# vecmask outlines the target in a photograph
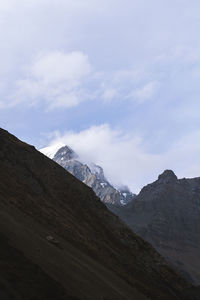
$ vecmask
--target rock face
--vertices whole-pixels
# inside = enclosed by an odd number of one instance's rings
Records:
[[[79,160],[78,156],[72,149],[67,146],[64,146],[57,151],[53,158],[53,160],[59,164],[72,174],[77,178],[93,189],[95,193],[105,204],[110,205],[115,205],[120,206],[125,205],[131,201],[135,195],[129,191],[129,189],[125,187],[120,190],[113,187],[105,177],[103,169],[99,166],[92,163],[88,166],[89,165],[83,163]]]
[[[163,174],[159,175],[158,180],[153,183],[146,186],[142,189],[139,195],[134,198],[133,202],[123,209],[114,210],[135,232],[148,241],[171,263],[178,268],[187,279],[192,280],[195,284],[200,284],[200,178],[186,179],[177,179],[176,175],[170,170],[166,170]]]
[[[199,299],[199,293],[176,272],[166,262],[150,245],[132,232],[117,216],[113,215],[97,197],[92,190],[61,167],[56,163],[39,152],[32,146],[27,145],[0,128],[0,239],[1,243],[0,252],[0,295],[3,300],[17,299],[22,300],[50,300],[100,300],[104,299],[117,300],[145,300],[149,299],[170,300],[189,300]]]

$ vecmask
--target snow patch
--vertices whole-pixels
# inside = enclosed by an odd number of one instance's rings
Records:
[[[122,205],[126,205],[127,204],[124,200],[120,200],[120,202]]]
[[[57,144],[56,144],[40,149],[39,150],[39,151],[48,157],[52,159],[53,159],[53,158],[59,149],[65,146],[65,144],[61,143]]]

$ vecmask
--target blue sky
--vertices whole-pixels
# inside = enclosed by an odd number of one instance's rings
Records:
[[[44,0],[9,0],[0,2],[0,126],[39,148],[61,141],[69,144],[87,160],[91,159],[103,166],[108,177],[115,185],[128,184],[132,190],[137,192],[144,185],[155,179],[166,168],[172,168],[179,177],[200,176],[200,102],[199,98],[200,92],[200,4],[198,0],[116,0],[54,0],[50,1]]]

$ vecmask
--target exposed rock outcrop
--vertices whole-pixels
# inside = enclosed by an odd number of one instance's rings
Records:
[[[124,208],[119,209],[114,211],[132,228],[132,230],[148,241],[170,262],[179,269],[186,278],[200,285],[200,178],[186,179],[178,179],[172,170],[166,170],[159,176],[157,181],[144,187],[131,203]]]
[[[107,205],[115,205],[120,206],[125,205],[130,202],[134,198],[135,194],[131,193],[127,187],[120,189],[116,189],[105,177],[103,169],[99,166],[94,164],[95,163],[90,163],[89,165],[82,163],[79,159],[78,155],[68,146],[64,146],[57,151],[53,157],[54,162],[55,161],[63,167],[77,178],[93,189],[95,193],[101,200],[103,202]]]

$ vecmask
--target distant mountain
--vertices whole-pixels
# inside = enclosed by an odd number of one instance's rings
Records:
[[[63,146],[58,149],[58,147],[49,147],[39,150],[43,153],[51,158],[80,180],[93,189],[96,194],[101,200],[103,202],[107,205],[118,205],[120,206],[125,205],[131,201],[135,196],[135,194],[131,193],[127,187],[124,187],[120,189],[116,189],[105,177],[103,169],[99,166],[93,163],[87,164],[89,165],[83,163],[78,156],[69,146]]]
[[[155,182],[144,187],[139,194],[130,204],[123,208],[112,210],[130,226],[132,230],[148,241],[171,263],[182,272],[182,273],[188,280],[192,280],[195,284],[200,284],[200,178],[186,179],[178,179],[172,170],[167,170],[157,178]]]
[[[39,152],[32,146],[22,142],[4,130],[0,129],[0,278],[0,294],[1,300],[56,300],[148,300],[189,300],[200,299],[199,291],[187,282],[175,271],[166,262],[150,245],[131,231],[118,217],[111,213],[90,188],[78,180],[56,163]]]

